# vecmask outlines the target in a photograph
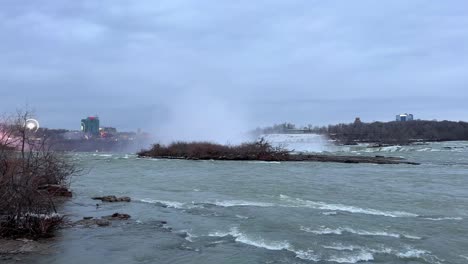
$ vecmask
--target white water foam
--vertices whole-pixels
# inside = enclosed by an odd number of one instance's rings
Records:
[[[326,249],[330,249],[338,251],[353,251],[358,250],[365,251],[373,253],[386,254],[390,254],[394,251],[390,248],[382,247],[379,249],[373,249],[365,247],[354,245],[344,245],[340,243],[336,243],[334,244],[329,246],[325,245],[321,246]]]
[[[367,236],[382,236],[398,238],[405,237],[405,238],[414,239],[418,240],[422,238],[419,237],[410,235],[403,234],[391,233],[383,231],[377,231],[355,230],[354,229],[347,227],[342,227],[334,229],[323,227],[317,230],[313,230],[313,229],[301,226],[300,230],[307,232],[316,234],[321,235],[327,235],[331,234],[336,235],[341,235],[346,232],[358,235]]]
[[[316,255],[315,255],[313,250],[308,250],[304,251],[302,250],[298,250],[293,253],[295,253],[297,258],[305,260],[310,260],[315,262],[319,262],[321,259]]]
[[[428,251],[416,249],[409,249],[408,251],[404,252],[400,252],[396,254],[399,258],[421,258],[423,255],[431,253]]]
[[[364,152],[371,152],[369,153],[378,152],[400,152],[407,151],[410,149],[400,146],[388,146],[386,147],[370,147],[365,149]]]
[[[189,230],[182,230],[178,232],[183,235],[184,235],[184,239],[190,242],[193,242],[193,238],[195,238],[199,237],[192,234],[189,232],[187,231]]]
[[[209,234],[208,236],[217,237],[221,237],[230,236],[234,237],[236,242],[238,242],[261,248],[264,248],[270,250],[289,250],[292,246],[286,241],[274,242],[276,241],[267,241],[261,238],[255,239],[253,239],[241,232],[239,232],[238,228],[234,227],[232,228],[231,228],[229,232],[214,232]]]
[[[292,198],[286,195],[281,194],[279,198],[298,207],[307,207],[317,209],[335,211],[343,211],[353,213],[357,213],[373,215],[392,217],[416,217],[419,215],[411,213],[399,211],[382,211],[374,209],[363,208],[352,206],[345,205],[341,204],[328,204],[323,202],[319,202],[299,199],[300,198]]]
[[[111,157],[114,155],[110,154],[93,154],[93,156],[104,157]]]
[[[337,215],[337,212],[335,211],[332,211],[328,212],[322,212],[323,215]]]
[[[258,207],[272,207],[276,206],[287,207],[303,207],[331,211],[329,212],[323,212],[324,215],[332,215],[336,214],[336,211],[340,211],[373,215],[392,217],[416,217],[419,215],[411,213],[398,211],[383,211],[339,204],[328,204],[323,202],[319,202],[304,200],[297,198],[295,199],[285,195],[280,194],[280,199],[287,203],[278,204],[267,202],[260,202],[240,200],[230,200],[199,203],[184,203],[175,201],[157,200],[147,198],[139,200],[142,202],[157,204],[159,203],[171,208],[184,209],[198,208],[203,207],[203,204],[210,204],[223,207],[249,206]]]
[[[143,199],[138,200],[145,203],[157,204],[160,204],[169,208],[182,209],[187,209],[198,208],[202,207],[200,205],[196,205],[192,203],[186,203],[174,201],[159,200],[155,200],[147,198]]]
[[[217,201],[212,204],[214,204],[218,206],[225,207],[244,206],[264,207],[271,207],[276,206],[276,205],[272,203],[256,202],[240,200],[229,200],[225,201]]]
[[[440,264],[445,261],[441,259],[436,256],[431,254],[431,252],[426,250],[416,249],[409,247],[406,252],[400,252],[395,255],[398,257],[404,259],[414,259],[418,258],[430,263]]]
[[[468,260],[468,256],[463,255],[459,255],[460,257],[465,259]]]
[[[354,263],[370,261],[374,260],[374,254],[393,254],[400,258],[420,258],[426,260],[438,260],[437,257],[430,255],[429,251],[410,248],[406,251],[402,252],[397,251],[390,248],[383,247],[379,249],[372,249],[365,247],[350,245],[335,244],[328,246],[322,246],[323,248],[341,251],[351,251],[351,253],[347,255],[330,256],[330,257],[322,259],[319,255],[315,254],[313,250],[309,249],[296,249],[287,241],[269,241],[257,236],[257,237],[242,233],[237,227],[233,227],[227,232],[216,231],[208,234],[211,237],[225,237],[229,236],[233,237],[236,242],[264,249],[276,251],[285,250],[294,253],[296,258],[317,262],[324,261],[340,263]],[[332,233],[339,233],[340,231],[329,231]]]
[[[421,152],[432,151],[432,148],[424,148],[420,149],[416,150],[416,151]]]
[[[234,216],[240,219],[249,219],[249,217],[240,215],[236,215]]]
[[[319,261],[320,259],[316,256],[312,250],[295,250],[288,241],[268,241],[262,238],[254,238],[250,236],[239,231],[237,227],[232,227],[229,232],[222,232],[218,231],[214,232],[208,234],[208,236],[213,237],[221,237],[232,236],[235,240],[237,242],[264,249],[276,251],[285,250],[294,253],[296,257],[306,260]]]
[[[170,208],[175,208],[180,209],[184,208],[184,203],[172,201],[156,200],[151,199],[147,198],[143,199],[142,199],[139,201],[146,203],[157,204],[161,204]]]
[[[370,252],[362,251],[358,254],[357,255],[353,255],[344,257],[337,257],[333,256],[328,259],[328,261],[340,263],[355,263],[363,261],[369,261],[374,260],[374,259],[373,255]]]
[[[434,221],[452,220],[459,221],[464,219],[461,217],[441,217],[439,218],[422,218],[424,219]]]
[[[328,249],[336,250],[341,251],[353,251],[357,249],[361,249],[361,247],[359,246],[349,245],[335,244],[330,246],[324,245],[322,245],[323,248]]]
[[[276,204],[263,202],[258,202],[239,200],[230,200],[210,202],[194,203],[195,202],[186,203],[175,201],[160,200],[156,200],[148,198],[138,200],[141,202],[155,204],[160,204],[170,208],[183,209],[201,208],[205,205],[213,205],[223,207],[251,206],[256,207],[270,207],[277,206]]]
[[[335,250],[340,251],[352,251],[359,250],[363,256],[366,254],[391,254],[399,258],[406,259],[421,259],[429,263],[435,263],[439,264],[444,261],[436,256],[431,254],[431,252],[424,250],[416,249],[409,247],[404,251],[400,251],[389,248],[383,246],[378,249],[373,249],[365,247],[353,245],[343,245],[339,243],[336,243],[330,246],[322,246],[323,248]],[[328,261],[344,261],[348,260],[351,262],[358,259],[354,259],[345,257],[341,259],[332,258]],[[362,259],[361,261],[367,261]]]

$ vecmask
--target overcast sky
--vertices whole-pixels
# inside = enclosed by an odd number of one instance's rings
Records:
[[[468,120],[468,1],[413,0],[363,1],[263,0],[98,0],[0,0],[0,112],[10,112],[26,104],[35,109],[41,125],[56,128],[78,129],[82,117],[99,114],[102,125],[116,127],[121,130],[143,129],[165,137],[218,135],[286,121],[302,124],[324,124],[353,121],[359,115],[363,121],[392,120],[399,112],[410,112],[420,119]]]

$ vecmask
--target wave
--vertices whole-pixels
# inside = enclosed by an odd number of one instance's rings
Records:
[[[145,203],[147,203],[159,205],[163,207],[179,209],[186,209],[199,208],[202,206],[191,203],[186,203],[174,201],[159,200],[155,200],[146,198],[145,199],[141,199],[138,201]]]
[[[422,218],[424,219],[434,221],[452,220],[454,220],[459,221],[464,219],[461,217],[444,217],[436,218],[432,218],[426,217],[428,218]]]
[[[362,253],[364,252],[368,254],[383,254],[392,255],[398,258],[403,259],[421,259],[428,263],[435,263],[439,264],[444,261],[434,255],[429,251],[408,247],[402,250],[398,250],[381,246],[380,248],[376,249],[365,247],[353,245],[343,245],[338,243],[331,246],[321,246],[327,249],[342,251],[353,251],[358,250]]]
[[[180,230],[178,233],[186,240],[190,242],[194,242],[193,239],[193,238],[197,238],[199,236],[194,235],[189,232],[187,231],[189,230]]]
[[[333,256],[328,259],[328,261],[332,262],[343,263],[355,263],[363,261],[369,261],[374,260],[374,258],[372,254],[368,252],[363,251],[359,253],[359,254],[351,256],[341,257],[337,257]]]
[[[363,151],[366,152],[371,152],[369,153],[378,152],[398,152],[409,151],[409,149],[405,147],[399,146],[387,146],[385,147],[375,147],[367,148]]]
[[[248,216],[244,216],[236,214],[235,217],[241,219],[245,219],[243,220],[248,219],[250,218]]]
[[[229,200],[210,202],[203,202],[199,203],[193,202],[190,203],[184,202],[161,200],[155,200],[147,198],[139,200],[142,202],[147,203],[157,204],[163,207],[166,207],[180,209],[188,209],[208,207],[212,206],[227,207],[249,206],[256,207],[301,207],[325,210],[329,212],[323,212],[324,215],[335,215],[339,211],[353,213],[392,217],[418,217],[418,215],[413,213],[398,211],[382,211],[374,209],[364,208],[340,204],[328,204],[323,202],[319,202],[299,199],[300,198],[292,198],[286,195],[281,194],[280,199],[284,202],[279,204],[268,202],[263,202],[240,200]],[[426,218],[430,220],[438,220],[434,218]],[[457,218],[453,218],[453,220],[460,220]],[[446,218],[442,220],[449,219],[450,218]]]
[[[325,244],[322,248],[340,251],[352,251],[346,254],[330,255],[324,257],[319,254],[317,254],[311,249],[297,249],[288,241],[270,241],[258,236],[254,236],[243,233],[236,227],[232,227],[228,232],[216,231],[208,234],[209,237],[221,237],[219,238],[230,237],[236,242],[267,250],[278,251],[284,250],[294,254],[295,257],[304,260],[309,260],[315,262],[320,262],[324,261],[328,262],[345,263],[355,263],[375,260],[374,259],[374,254],[391,254],[399,258],[407,259],[414,258],[419,258],[431,263],[439,263],[440,259],[433,255],[429,251],[411,248],[407,248],[405,251],[400,251],[385,247],[374,249],[360,246],[350,245],[335,244],[327,246]],[[363,231],[367,236],[371,232]],[[222,241],[218,241],[215,243],[222,243]],[[379,235],[383,232],[378,232]]]
[[[322,245],[322,247],[326,249],[330,249],[340,251],[353,251],[357,249],[361,249],[361,247],[352,245],[346,245],[339,244],[330,246]]]
[[[328,258],[322,259],[313,252],[315,251],[309,250],[306,251],[298,250],[293,252],[296,254],[296,257],[305,260],[310,260],[315,262],[328,261],[326,262],[348,263],[355,263],[374,260],[374,257],[372,253],[364,251],[359,252],[359,253],[346,256],[331,256]]]
[[[333,257],[328,260],[341,263],[355,263],[361,261],[367,261],[372,260],[371,255],[373,259],[373,254],[390,254],[403,259],[421,259],[429,263],[441,263],[441,259],[434,255],[431,255],[431,252],[425,250],[410,248],[408,248],[404,251],[400,251],[389,248],[383,247],[379,249],[373,249],[361,246],[349,245],[335,244],[331,246],[322,246],[323,248],[335,250],[340,251],[352,251],[359,250],[359,255],[355,255],[355,259],[353,256],[343,257]],[[368,258],[367,260],[364,258]]]
[[[337,215],[337,212],[335,211],[332,211],[328,212],[322,212],[323,215]]]
[[[310,260],[315,262],[319,262],[321,259],[316,255],[315,254],[313,250],[308,250],[304,251],[302,250],[298,250],[293,252],[296,254],[296,258],[302,259],[305,260]]]
[[[321,246],[326,249],[330,249],[338,251],[353,251],[358,250],[365,251],[377,254],[390,254],[395,251],[394,250],[390,248],[384,247],[383,246],[379,249],[374,249],[366,247],[364,247],[356,245],[344,245],[340,243],[336,243],[330,246],[324,245]]]
[[[220,232],[218,231],[210,233],[208,236],[213,237],[225,237],[229,236],[233,237],[235,242],[241,243],[259,248],[276,251],[285,250],[294,253],[296,257],[305,260],[311,260],[315,262],[320,261],[320,258],[314,254],[313,250],[295,250],[288,241],[268,241],[262,238],[253,238],[250,236],[239,231],[237,227],[232,227],[229,232]]]
[[[233,237],[235,241],[241,243],[252,246],[264,249],[276,251],[285,250],[290,252],[294,254],[296,258],[304,260],[308,260],[316,262],[325,261],[341,263],[356,263],[362,261],[366,261],[373,260],[373,255],[368,252],[362,252],[348,256],[340,257],[336,256],[332,256],[327,259],[321,259],[320,256],[316,255],[313,250],[309,249],[305,250],[297,250],[287,241],[268,241],[262,238],[257,238],[255,239],[243,233],[239,232],[238,228],[234,227],[235,228],[231,228],[229,232],[219,232],[219,231],[211,233],[207,236],[216,237],[225,237],[229,236]]]
[[[117,158],[120,159],[127,159],[134,158],[137,156],[133,155],[126,154],[123,156]]]
[[[428,251],[416,249],[411,249],[405,252],[401,252],[396,254],[398,257],[403,258],[420,258],[425,254],[429,253]]]
[[[374,209],[363,208],[352,206],[340,204],[328,204],[323,202],[319,202],[299,199],[300,198],[292,198],[286,195],[281,194],[279,199],[281,199],[294,204],[299,207],[307,207],[317,209],[333,211],[343,211],[353,213],[357,213],[373,215],[392,217],[417,217],[418,215],[413,213],[398,211],[382,211]]]
[[[404,237],[405,238],[418,240],[422,238],[419,237],[410,235],[394,233],[391,233],[383,231],[375,231],[357,230],[347,227],[342,228],[342,227],[334,229],[323,227],[322,228],[317,230],[313,230],[313,229],[301,226],[300,230],[307,232],[316,234],[321,235],[331,235],[329,234],[337,235],[341,235],[344,233],[350,233],[358,235],[367,236],[382,236],[398,238]]]
[[[263,202],[259,202],[240,200],[230,200],[210,202],[204,202],[200,203],[190,202],[192,203],[184,202],[173,201],[161,200],[157,200],[146,198],[138,200],[141,202],[155,204],[159,205],[163,207],[173,208],[180,209],[188,209],[208,207],[212,206],[227,207],[249,206],[256,207],[272,207],[277,206],[276,204]]]
[[[407,259],[422,259],[427,262],[431,263],[435,263],[439,264],[443,262],[443,260],[434,255],[432,255],[430,251],[412,248],[408,247],[405,252],[396,252],[395,254],[398,258]]]
[[[112,154],[94,154],[91,156],[105,157],[111,157],[114,155]]]
[[[214,232],[209,234],[208,236],[215,237],[222,237],[231,236],[235,238],[235,241],[253,246],[270,250],[289,250],[292,246],[286,241],[282,241],[278,242],[272,241],[267,241],[263,239],[253,239],[241,232],[239,232],[238,228],[234,227],[228,232]]]
[[[240,200],[227,200],[225,201],[217,201],[213,203],[214,205],[224,207],[246,206],[263,207],[271,207],[276,206],[275,204],[271,203],[260,202],[256,202]],[[206,203],[209,204],[211,203]]]

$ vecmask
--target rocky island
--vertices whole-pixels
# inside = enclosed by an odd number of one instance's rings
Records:
[[[404,164],[419,165],[419,163],[407,161],[402,158],[378,156],[363,156],[341,155],[310,154],[298,153],[293,153],[282,148],[274,146],[262,139],[256,142],[232,146],[230,145],[224,145],[207,142],[176,142],[166,146],[159,144],[154,144],[150,150],[143,150],[138,153],[138,157],[144,157],[166,159],[204,160],[220,160],[243,161],[282,161],[299,162],[297,161],[351,163],[395,164]]]

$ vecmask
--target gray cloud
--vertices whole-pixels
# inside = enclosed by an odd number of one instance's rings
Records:
[[[391,120],[396,113],[412,110],[416,116],[428,119],[468,119],[468,111],[462,101],[468,99],[468,44],[468,4],[464,1],[353,1],[316,1],[304,0],[282,1],[221,1],[169,0],[45,1],[4,0],[0,5],[0,84],[2,98],[1,111],[6,112],[27,103],[35,108],[44,125],[52,127],[78,128],[80,117],[97,113],[106,125],[115,125],[122,129],[135,129],[139,127],[150,130],[164,138],[208,135],[219,140],[230,140],[241,131],[260,125],[291,120],[303,124],[324,124],[350,121],[355,115],[367,120]],[[195,134],[203,127],[208,131],[203,134]]]

